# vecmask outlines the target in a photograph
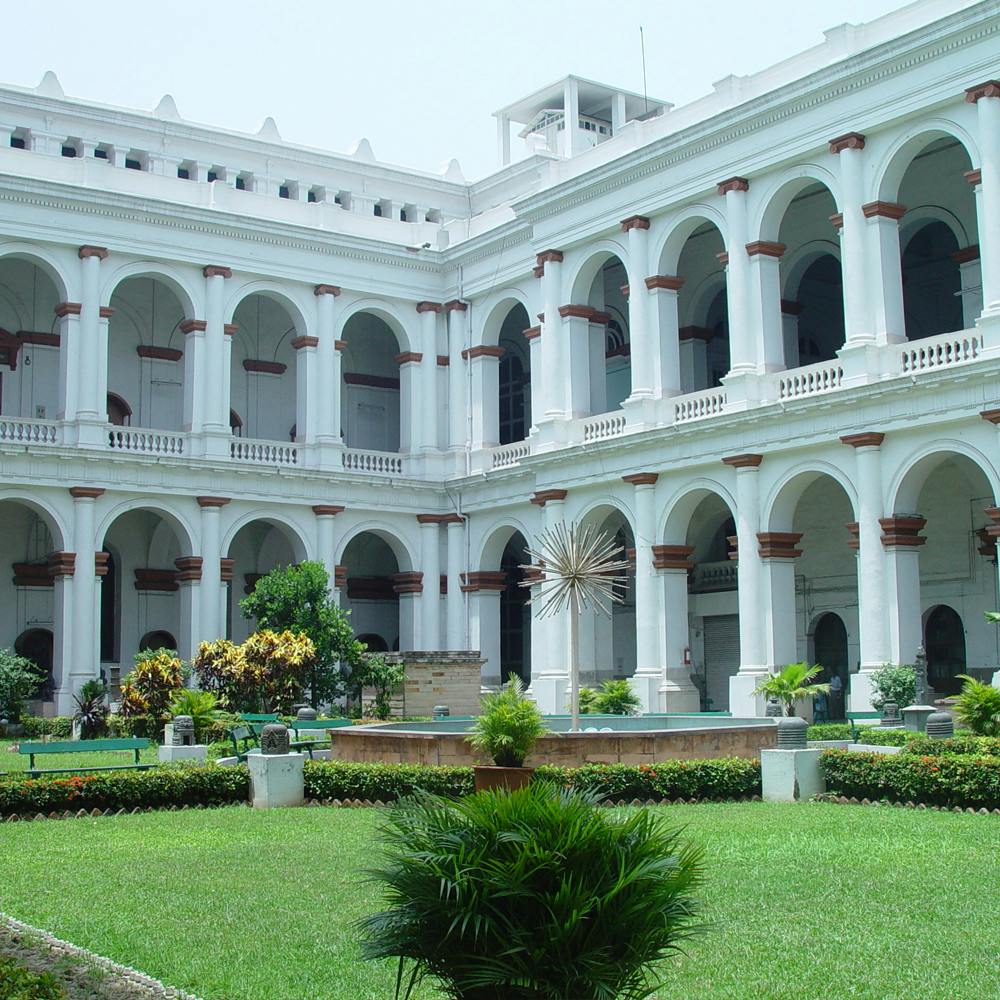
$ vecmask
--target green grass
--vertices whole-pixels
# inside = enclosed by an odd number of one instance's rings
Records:
[[[0,906],[5,912],[211,1000],[388,1000],[392,995],[394,966],[360,962],[353,922],[379,905],[376,894],[356,874],[369,862],[379,813],[373,810],[308,809],[256,812],[236,807],[217,810],[5,825],[0,830]],[[708,882],[703,891],[709,932],[670,964],[674,975],[660,1000],[746,1000],[752,998],[903,1000],[980,1000],[998,995],[995,876],[1000,860],[1000,821],[997,817],[818,804],[782,805],[749,803],[662,808],[706,849]]]
[[[40,770],[115,766],[134,763],[134,750],[91,753],[39,754],[35,759],[35,767]],[[8,738],[0,742],[0,775],[4,772],[22,772],[28,769],[29,757],[7,749],[13,744]],[[140,751],[140,762],[145,763],[158,763],[157,748],[153,746]]]

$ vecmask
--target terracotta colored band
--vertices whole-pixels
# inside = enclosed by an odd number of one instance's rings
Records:
[[[423,572],[406,572],[392,575],[393,589],[396,594],[421,593],[423,589],[422,580],[423,576]]]
[[[474,572],[460,575],[463,581],[461,589],[465,593],[482,591],[495,592],[503,592],[507,586],[506,574],[502,572]]]
[[[829,216],[830,221],[837,230],[843,229],[844,219],[843,213],[835,213]]]
[[[981,169],[975,169],[964,172],[963,176],[968,183],[973,186],[981,184],[982,180],[982,176]]]
[[[738,468],[755,468],[759,466],[763,460],[763,456],[759,454],[746,453],[738,455],[726,457],[722,459],[723,463],[731,467]]]
[[[227,279],[232,277],[232,271],[230,267],[210,265],[203,267],[203,276],[207,278],[214,277],[221,277]]]
[[[530,341],[540,336],[541,332],[541,326],[534,326],[523,331],[523,336]]]
[[[204,332],[207,328],[207,322],[203,320],[185,319],[181,323],[179,327],[180,331],[186,335],[195,332]]]
[[[966,101],[970,103],[976,103],[980,99],[989,97],[996,98],[1000,97],[1000,81],[996,80],[989,80],[981,84],[966,89],[965,94]]]
[[[892,219],[898,221],[906,214],[906,207],[896,203],[882,201],[876,201],[862,205],[862,210],[865,218],[871,218],[875,217]]]
[[[422,360],[423,354],[418,352],[403,352],[394,356],[394,360],[397,365],[401,365],[409,363],[418,363]]]
[[[137,347],[137,354],[141,357],[149,359],[177,362],[183,358],[183,351],[175,349],[151,346],[141,345]]]
[[[329,284],[317,284],[314,288],[314,296],[330,295],[335,297],[341,295],[341,288],[337,286]]]
[[[334,516],[344,511],[345,507],[337,505],[314,505],[312,508],[312,512],[317,516]]]
[[[203,559],[199,556],[184,556],[175,559],[175,565],[177,569],[176,579],[180,582],[187,582],[200,581],[202,578],[202,569]]]
[[[684,277],[668,275],[653,275],[644,279],[648,290],[663,289],[678,291],[684,284]]]
[[[428,301],[421,301],[416,304],[416,309],[417,313],[440,313],[443,308],[442,304]]]
[[[69,492],[74,499],[95,499],[101,496],[106,492],[104,488],[89,487],[81,486],[69,487]]]
[[[841,436],[840,441],[844,444],[849,445],[855,448],[864,447],[879,447],[883,442],[886,434],[879,432],[863,432],[859,433]]]
[[[536,257],[536,265],[543,265],[548,262],[561,263],[564,259],[564,254],[560,251],[550,249],[537,254]]]
[[[84,245],[79,248],[78,255],[80,259],[86,259],[92,257],[96,257],[104,261],[108,256],[108,250],[104,247],[88,245]]]
[[[458,311],[463,312],[467,311],[468,307],[468,303],[458,299],[453,299],[444,303],[444,308],[446,312]]]
[[[319,342],[319,338],[314,336],[308,336],[304,335],[293,339],[290,343],[293,350],[297,351],[306,348],[314,348],[318,346]]]
[[[58,551],[47,554],[47,567],[49,576],[54,578],[59,577],[68,577],[74,575],[76,555],[74,552]]]
[[[68,302],[60,303],[54,307],[55,315],[60,318],[70,315],[80,315],[82,311],[82,303]]]
[[[755,241],[745,245],[747,253],[750,257],[759,256],[763,256],[775,258],[781,258],[786,251],[786,245],[781,243],[770,241]]]
[[[974,244],[956,251],[951,254],[951,259],[959,264],[968,263],[980,259],[980,248],[978,244]]]
[[[461,353],[462,358],[466,360],[473,360],[480,357],[489,357],[499,359],[504,353],[504,349],[497,346],[480,345],[469,349],[464,349]]]
[[[639,473],[623,476],[622,478],[624,482],[637,486],[643,486],[654,485],[658,479],[658,473]]]
[[[279,375],[283,374],[288,368],[284,363],[268,361],[259,359],[246,359],[241,363],[244,370],[251,373],[259,373]]]
[[[831,153],[837,154],[846,149],[856,149],[860,150],[865,148],[865,135],[855,132],[850,132],[829,141],[829,149]]]
[[[793,559],[802,555],[802,551],[796,547],[802,538],[802,533],[788,532],[759,532],[757,536],[760,557],[766,559]]]
[[[195,498],[199,507],[204,508],[220,508],[230,503],[232,498],[213,496],[198,496]]]
[[[688,570],[693,569],[694,563],[690,558],[694,550],[694,546],[680,545],[653,545],[652,550],[654,567],[658,569],[673,569]]]
[[[733,177],[717,184],[717,194],[724,195],[730,191],[745,192],[749,190],[749,182],[746,178],[738,177]]]
[[[564,489],[547,489],[545,490],[536,491],[530,499],[531,504],[544,507],[549,502],[564,501],[569,492]]]
[[[639,215],[633,215],[621,221],[620,225],[622,230],[626,232],[633,229],[648,230],[651,224],[649,218]]]

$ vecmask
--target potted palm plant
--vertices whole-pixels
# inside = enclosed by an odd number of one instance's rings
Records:
[[[830,684],[809,683],[823,670],[819,664],[811,666],[805,662],[787,664],[779,673],[770,676],[760,683],[755,690],[755,694],[762,694],[768,697],[775,697],[784,704],[786,717],[793,715],[795,702],[830,692]]]
[[[486,695],[482,700],[482,710],[466,740],[476,752],[492,758],[493,765],[475,765],[474,770],[476,790],[501,787],[511,789],[519,788],[530,783],[533,769],[523,765],[538,738],[548,731],[537,706],[525,696],[523,682],[513,673],[507,683],[497,692]]]

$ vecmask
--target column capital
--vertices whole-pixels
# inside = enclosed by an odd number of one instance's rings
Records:
[[[950,253],[950,256],[952,260],[960,265],[974,261],[979,260],[981,255],[979,244],[973,244]]]
[[[89,245],[84,245],[79,248],[78,255],[80,259],[86,259],[92,257],[96,257],[101,260],[105,260],[108,256],[108,250],[104,247]]]
[[[459,299],[453,299],[444,303],[444,310],[447,312],[465,312],[468,308],[468,303]]]
[[[220,508],[230,503],[232,498],[214,496],[196,496],[196,502],[200,508]]]
[[[439,313],[444,309],[442,304],[429,301],[421,301],[416,304],[416,309],[417,313]]]
[[[690,558],[694,550],[694,546],[682,545],[652,545],[652,551],[653,557],[652,561],[655,569],[666,569],[689,570],[693,569],[695,564]]]
[[[558,307],[558,311],[561,318],[581,318],[589,321],[593,319],[597,312],[595,308],[588,305],[580,304],[567,304]]]
[[[442,516],[442,523],[450,526],[453,525],[464,525],[467,518],[463,515],[453,512]]]
[[[677,291],[684,285],[684,277],[669,275],[653,275],[645,278],[645,284],[648,290],[651,291],[662,289]]]
[[[968,184],[975,186],[982,183],[982,170],[978,168],[963,172],[963,175]]]
[[[304,335],[294,338],[290,343],[291,348],[296,351],[308,348],[316,348],[319,343],[319,338],[315,336]]]
[[[879,519],[879,523],[882,529],[881,541],[885,548],[913,548],[926,544],[926,538],[918,535],[926,524],[926,519],[920,515],[912,514],[894,514],[893,516]]]
[[[416,519],[420,525],[439,525],[445,522],[449,515],[445,514],[424,513],[415,515]]]
[[[524,337],[529,341],[531,341],[541,336],[541,326],[534,326],[522,331]]]
[[[220,557],[220,580],[223,582],[229,582],[233,581],[235,560],[231,558]]]
[[[836,230],[842,230],[844,225],[844,214],[838,212],[830,215],[829,219]]]
[[[239,326],[234,323],[229,323],[223,325],[223,331],[224,335],[229,336],[233,336],[239,330]]]
[[[568,494],[568,490],[564,489],[546,489],[536,491],[531,497],[529,502],[534,505],[543,507],[549,502],[563,502]]]
[[[318,297],[320,296],[329,295],[335,297],[341,295],[341,287],[330,284],[318,284],[314,286],[314,295]]]
[[[195,332],[204,332],[207,328],[207,321],[194,319],[185,319],[180,323],[179,328],[182,333],[186,335]]]
[[[342,589],[346,587],[348,582],[347,571],[346,565],[336,565],[334,568],[334,586],[338,589]]]
[[[49,552],[46,558],[48,575],[53,578],[74,576],[75,568],[76,553],[63,551]]]
[[[842,443],[855,448],[866,447],[878,447],[884,442],[885,434],[880,432],[862,432],[839,437]]]
[[[858,522],[847,522],[846,526],[849,536],[847,547],[857,552],[860,547],[860,526]]]
[[[176,579],[179,583],[196,582],[202,580],[202,572],[203,558],[199,556],[182,556],[174,560],[177,570]]]
[[[95,499],[101,496],[106,492],[104,488],[89,487],[81,486],[69,487],[70,496],[74,499]]]
[[[95,577],[104,577],[108,575],[109,571],[110,553],[103,551],[95,552]]]
[[[895,203],[879,200],[862,205],[862,212],[866,218],[885,218],[898,221],[904,216],[907,210],[905,206]]]
[[[418,363],[422,361],[423,354],[419,352],[403,352],[394,356],[394,360],[397,365],[401,366],[408,363]]]
[[[659,474],[649,472],[626,475],[622,477],[623,482],[631,484],[637,487],[642,486],[653,486],[658,480]]]
[[[315,516],[320,517],[332,517],[344,511],[346,507],[337,505],[314,505],[311,509]]]
[[[727,465],[734,468],[755,468],[759,466],[763,460],[764,455],[749,453],[736,455],[722,458],[722,462]]]
[[[849,132],[841,136],[829,140],[829,151],[833,154],[837,154],[846,149],[854,149],[861,150],[865,148],[866,138],[863,134],[856,132]]]
[[[748,179],[736,176],[725,180],[717,184],[717,194],[724,195],[731,191],[744,192],[749,191],[749,183]]]
[[[227,279],[232,277],[232,269],[225,266],[211,265],[203,266],[203,275],[205,278],[220,277]]]
[[[112,307],[103,306],[98,309],[99,317],[103,319],[110,319],[113,315],[115,310]]]
[[[544,263],[561,263],[564,259],[564,253],[553,249],[549,249],[536,254],[536,266],[540,266],[544,267]]]
[[[786,250],[786,245],[778,242],[759,240],[746,244],[746,251],[749,257],[762,256],[780,259],[784,254]]]
[[[65,301],[58,304],[54,307],[54,313],[59,319],[69,315],[80,315],[82,311],[82,303]]]
[[[393,574],[391,578],[394,592],[399,595],[404,594],[417,594],[422,593],[423,587],[422,582],[423,576],[423,572],[406,572],[402,573]]]
[[[462,350],[461,357],[465,360],[474,360],[481,357],[490,357],[498,359],[504,354],[504,349],[498,346],[480,345],[475,347]]]
[[[621,231],[627,232],[633,229],[644,230],[648,230],[651,224],[650,219],[646,217],[637,214],[628,217],[620,222]]]
[[[500,572],[471,572],[461,574],[462,583],[461,588],[462,592],[471,593],[484,591],[502,593],[507,587],[506,573]]]
[[[965,100],[969,103],[977,103],[980,99],[989,97],[996,98],[1000,98],[1000,81],[996,80],[988,80],[981,84],[965,89]]]
[[[981,418],[995,425],[1000,425],[1000,409],[989,409],[980,411]]]
[[[796,548],[802,537],[802,533],[790,532],[757,532],[758,548],[758,553],[761,559],[795,559],[802,555],[802,550]]]

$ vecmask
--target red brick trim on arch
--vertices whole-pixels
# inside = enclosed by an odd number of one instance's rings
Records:
[[[196,496],[196,502],[200,508],[220,508],[230,503],[232,498],[215,496]]]
[[[69,491],[73,499],[95,499],[101,496],[107,491],[103,488],[80,486],[69,487]]]
[[[975,186],[981,184],[982,176],[981,169],[977,168],[964,172],[963,175],[968,184]]]
[[[558,311],[561,318],[580,318],[590,320],[596,312],[596,308],[583,304],[568,304],[558,307]]]
[[[883,442],[886,434],[879,432],[862,432],[859,433],[841,436],[840,440],[843,444],[851,446],[855,448],[864,447],[879,447]]]
[[[82,303],[65,301],[54,306],[54,313],[59,319],[69,315],[80,315],[82,311]]]
[[[780,259],[784,254],[786,250],[786,245],[779,242],[759,240],[746,244],[746,251],[749,256],[766,256]]]
[[[473,572],[466,574],[461,574],[462,583],[461,590],[466,593],[483,591],[492,592],[502,592],[506,590],[507,586],[506,574],[502,572]]]
[[[565,489],[546,489],[537,491],[533,494],[529,501],[531,504],[544,507],[547,502],[564,501],[569,491]]]
[[[396,594],[408,594],[412,593],[417,594],[422,593],[423,587],[422,581],[423,577],[423,572],[405,572],[392,575],[392,579],[393,589]]]
[[[461,353],[462,358],[466,360],[473,360],[482,357],[489,357],[499,359],[505,353],[504,349],[498,346],[480,345],[475,347],[467,349],[463,349]]]
[[[74,576],[75,568],[76,555],[74,552],[60,551],[55,551],[48,554],[46,558],[47,569],[49,576],[53,578]]]
[[[838,154],[845,149],[856,149],[861,150],[865,148],[866,137],[862,134],[857,132],[850,132],[829,141],[829,149],[832,154]]]
[[[689,570],[693,569],[695,564],[690,558],[694,550],[694,546],[682,545],[654,545],[652,548],[654,569],[676,569]]]
[[[633,215],[621,221],[620,225],[622,231],[627,232],[633,229],[648,230],[651,224],[649,218],[639,215]]]
[[[918,535],[926,524],[926,519],[919,515],[896,515],[878,520],[882,530],[881,542],[885,548],[914,547],[921,546],[926,543],[926,538]]]
[[[539,337],[541,333],[541,326],[533,326],[523,331],[523,336],[530,341]]]
[[[755,468],[759,466],[763,460],[763,455],[750,453],[746,453],[722,458],[723,463],[734,468]]]
[[[724,195],[730,191],[745,192],[749,190],[749,183],[748,179],[741,177],[732,177],[717,184],[717,194]]]
[[[980,99],[988,97],[996,98],[1000,98],[1000,81],[996,80],[988,80],[981,84],[966,89],[965,94],[965,98],[968,103],[977,103]]]
[[[418,352],[403,352],[394,356],[394,360],[396,364],[401,366],[408,363],[418,363],[422,361],[423,354]]]
[[[436,313],[440,313],[443,309],[442,304],[429,301],[421,301],[416,304],[416,309],[417,313],[425,313],[429,312]]]
[[[224,335],[229,336],[234,336],[238,332],[239,328],[238,324],[232,323],[227,323],[229,324],[224,324],[223,329]]]
[[[796,548],[802,537],[802,533],[788,532],[758,532],[757,536],[759,557],[763,559],[794,559],[802,555],[802,549]]]
[[[202,578],[202,569],[203,559],[199,556],[183,556],[175,559],[175,565],[177,569],[176,578],[178,582],[189,582],[200,581]]]
[[[829,216],[829,220],[833,225],[835,229],[840,230],[843,228],[844,222],[844,218],[843,213],[838,212]]]
[[[230,558],[220,558],[220,580],[224,582],[232,582],[234,575],[235,560]]]
[[[659,474],[650,472],[639,473],[627,475],[622,477],[623,482],[631,484],[635,486],[648,486],[655,485],[659,478]]]
[[[329,284],[317,284],[314,288],[314,296],[330,295],[335,297],[341,295],[341,287]]]
[[[109,564],[111,556],[109,552],[101,551],[95,552],[95,577],[104,577],[108,575],[110,569]]]
[[[184,319],[179,326],[180,331],[186,335],[195,332],[204,332],[207,328],[207,322],[203,320],[189,319]]]
[[[209,265],[202,268],[204,278],[219,277],[227,279],[232,277],[232,269],[225,266]]]
[[[648,290],[664,289],[676,291],[679,291],[684,284],[685,279],[683,277],[670,275],[653,275],[645,278],[645,284]]]
[[[80,259],[86,259],[92,257],[96,257],[103,261],[108,257],[108,249],[104,247],[89,245],[84,245],[79,248],[78,255]]]
[[[103,319],[110,319],[114,314],[115,310],[110,307],[100,307],[98,311],[99,313],[99,317]]]
[[[294,338],[290,343],[291,347],[296,351],[307,348],[314,348],[318,346],[319,342],[319,338],[315,336],[304,335]]]
[[[183,359],[183,350],[160,347],[143,345],[139,345],[136,350],[139,357],[148,359],[177,362]]]
[[[315,505],[311,507],[313,514],[318,517],[323,516],[334,516],[344,511],[346,507],[338,505]]]
[[[898,221],[903,218],[907,210],[905,206],[895,203],[879,200],[862,205],[862,212],[866,218],[886,218]]]

